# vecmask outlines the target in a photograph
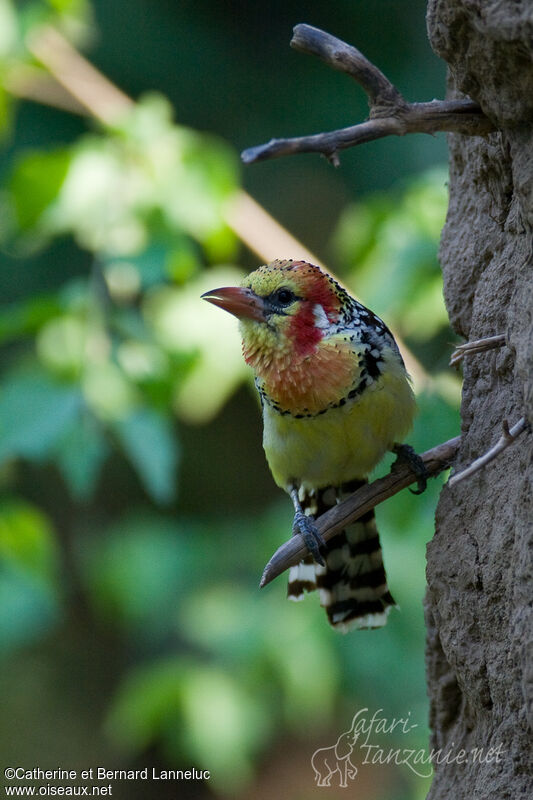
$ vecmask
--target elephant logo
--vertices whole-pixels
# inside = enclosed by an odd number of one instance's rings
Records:
[[[350,757],[359,734],[355,730],[357,714],[353,720],[351,728],[340,735],[335,745],[317,749],[311,757],[311,764],[315,773],[316,786],[321,787],[329,787],[333,776],[338,773],[339,787],[346,788],[348,779],[353,780],[357,774],[357,767],[351,762]]]

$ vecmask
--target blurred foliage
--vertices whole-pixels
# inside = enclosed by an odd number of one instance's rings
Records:
[[[0,502],[0,654],[12,647],[20,647],[49,631],[59,618],[59,561],[58,544],[48,519],[37,509],[22,501],[5,498]]]
[[[73,631],[80,629],[89,652],[100,655],[111,678],[92,688],[86,704],[102,706],[97,735],[116,759],[108,768],[158,759],[169,769],[191,763],[212,771],[211,791],[222,794],[248,792],[270,750],[284,741],[303,741],[309,752],[335,741],[359,707],[384,708],[390,717],[410,712],[419,725],[408,746],[426,746],[423,646],[424,543],[431,537],[440,478],[418,499],[405,492],[377,509],[389,579],[402,609],[383,630],[341,637],[330,631],[314,596],[301,604],[287,604],[281,580],[259,594],[257,584],[263,563],[290,532],[290,502],[275,498],[257,443],[248,443],[242,431],[261,425],[254,402],[237,389],[251,380],[242,360],[235,321],[198,300],[203,290],[239,281],[249,260],[225,221],[224,206],[241,185],[236,152],[224,140],[175,123],[168,99],[149,93],[112,121],[44,146],[10,148],[19,113],[13,81],[45,71],[24,46],[42,23],[55,23],[75,45],[93,41],[92,7],[83,0],[14,3],[0,0],[0,115],[7,155],[0,191],[0,248],[8,268],[27,273],[17,297],[0,309],[1,386],[0,407],[0,651],[15,664],[58,640],[78,642]],[[450,342],[435,251],[446,208],[445,171],[434,169],[344,207],[331,241],[331,251],[344,281],[402,336],[422,365],[420,408],[412,442],[420,451],[457,433],[459,381],[446,370]],[[34,264],[67,240],[69,257],[53,264],[54,279],[44,291]],[[405,770],[394,799],[419,796],[425,783]],[[243,501],[222,515],[218,501],[227,480]],[[253,490],[262,500],[251,509]],[[123,654],[114,664],[109,652]]]
[[[426,172],[395,191],[371,196],[363,204],[348,205],[342,215],[335,234],[335,240],[342,262],[350,265],[354,271],[358,290],[372,308],[380,305],[381,311],[401,335],[419,341],[426,341],[447,326],[447,315],[442,299],[442,278],[435,250],[447,209],[446,174],[444,167]]]

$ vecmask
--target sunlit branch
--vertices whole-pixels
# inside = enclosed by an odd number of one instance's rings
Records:
[[[318,256],[309,250],[286,229],[253,198],[245,190],[240,190],[231,199],[224,210],[224,216],[226,221],[246,246],[267,262],[279,258],[290,258],[307,261],[321,267],[326,268]]]
[[[27,44],[29,50],[50,72],[54,77],[74,98],[96,118],[104,124],[112,124],[115,120],[134,106],[134,102],[111,82],[86,59],[53,27],[49,26],[40,29],[28,37]]]
[[[73,114],[89,114],[88,110],[76,101],[74,97],[49,74],[42,69],[36,67],[24,65],[17,65],[6,70],[3,80],[4,86],[8,92],[16,97],[60,109]]]

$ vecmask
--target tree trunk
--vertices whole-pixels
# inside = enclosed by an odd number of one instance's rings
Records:
[[[429,0],[428,27],[432,47],[449,65],[449,96],[470,95],[500,129],[486,138],[450,135],[450,204],[440,248],[446,302],[454,330],[468,341],[505,332],[508,346],[465,358],[462,409],[462,442],[456,470],[462,469],[498,441],[504,418],[511,425],[524,416],[533,423],[533,278],[532,261],[533,194],[533,7],[529,0]],[[533,723],[532,615],[531,608],[532,564],[531,560],[533,473],[531,462],[533,436],[527,431],[487,467],[452,488],[445,487],[438,506],[436,534],[427,551],[427,666],[434,748],[441,748],[450,763],[436,764],[430,800],[533,797],[529,758]]]

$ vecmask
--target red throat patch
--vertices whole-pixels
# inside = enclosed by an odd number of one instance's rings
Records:
[[[310,355],[323,337],[323,331],[315,325],[314,307],[307,302],[302,308],[298,314],[293,317],[290,323],[288,335],[294,344],[295,355],[300,356]]]
[[[305,282],[305,299],[299,312],[292,319],[287,333],[294,343],[295,353],[301,357],[311,353],[324,336],[324,332],[317,324],[315,309],[320,306],[329,320],[333,323],[338,317],[338,308],[339,302],[335,292],[324,274],[319,269],[306,264],[308,269],[296,274]],[[300,262],[293,265],[297,267],[306,262]]]

